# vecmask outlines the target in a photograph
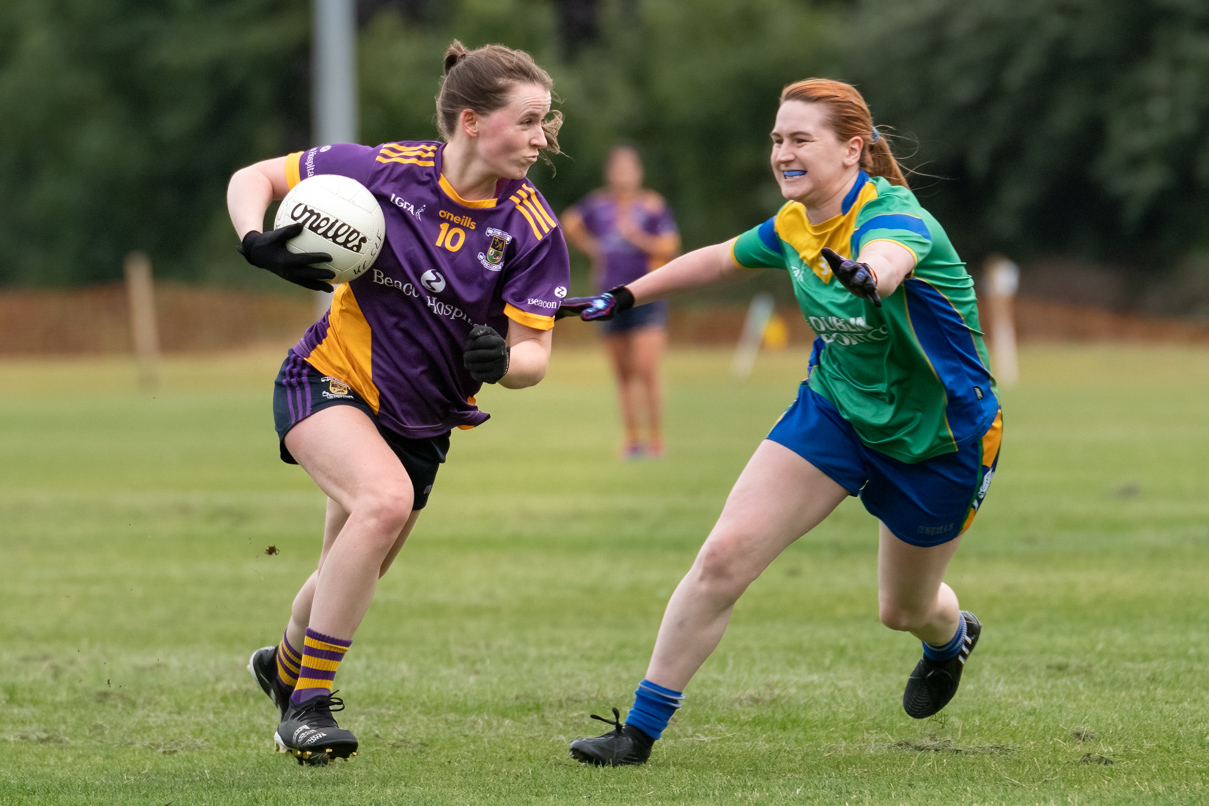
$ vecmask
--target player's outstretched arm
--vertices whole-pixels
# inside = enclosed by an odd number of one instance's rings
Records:
[[[751,275],[751,270],[739,266],[734,260],[732,254],[733,240],[697,249],[674,259],[663,266],[628,285],[637,305],[645,304],[669,297],[682,292],[726,282],[732,282]]]
[[[692,251],[673,260],[656,270],[627,285],[594,297],[565,298],[556,314],[557,319],[577,315],[586,321],[606,320],[631,307],[663,299],[685,291],[737,280],[751,275],[751,271],[736,264],[732,255],[732,242],[728,241]]]

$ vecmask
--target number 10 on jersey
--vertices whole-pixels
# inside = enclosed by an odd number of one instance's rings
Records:
[[[445,248],[451,252],[456,252],[462,247],[465,237],[465,231],[459,227],[453,227],[448,223],[441,223],[439,235],[436,241],[436,246]]]

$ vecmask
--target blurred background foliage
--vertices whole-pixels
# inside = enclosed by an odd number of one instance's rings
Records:
[[[597,186],[604,153],[619,139],[638,143],[647,161],[649,185],[669,197],[690,248],[730,237],[768,217],[782,203],[767,165],[767,135],[782,85],[808,75],[826,75],[858,83],[880,124],[892,124],[921,199],[944,222],[968,262],[1000,250],[1023,262],[1055,258],[1088,262],[1143,289],[1162,289],[1158,305],[1171,312],[1209,314],[1209,4],[1197,0],[889,0],[360,0],[361,140],[434,139],[433,105],[444,49],[455,36],[471,47],[495,41],[529,50],[553,75],[567,121],[561,140],[566,155],[532,176],[557,210]],[[0,8],[0,191],[7,200],[0,221],[0,285],[63,286],[117,280],[127,250],[149,250],[159,275],[214,284],[276,286],[237,257],[223,199],[227,178],[240,165],[310,146],[310,3],[280,0],[7,0]]]

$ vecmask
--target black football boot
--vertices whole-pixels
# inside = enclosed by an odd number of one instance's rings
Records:
[[[355,756],[358,746],[357,740],[351,732],[340,728],[332,715],[332,711],[341,711],[345,707],[341,699],[325,694],[307,700],[299,705],[291,705],[290,709],[276,731],[276,744],[279,751],[292,754],[300,764],[323,765],[334,758],[349,758]]]
[[[903,707],[908,715],[917,719],[927,718],[937,713],[949,703],[957,691],[966,661],[978,642],[981,630],[981,622],[971,613],[962,610],[960,616],[965,620],[966,632],[964,641],[957,655],[947,660],[939,661],[923,657],[919,662],[910,676],[903,697]]]
[[[290,707],[290,697],[292,690],[286,688],[280,684],[277,674],[277,668],[275,655],[277,650],[276,646],[267,646],[259,649],[253,653],[248,663],[247,669],[279,711],[279,721],[283,721]]]
[[[618,708],[613,708],[614,721],[594,714],[590,717],[615,726],[613,731],[594,738],[579,739],[570,744],[570,756],[581,763],[599,766],[615,766],[638,765],[646,763],[650,756],[652,747],[655,740],[637,728],[620,722],[620,716]]]

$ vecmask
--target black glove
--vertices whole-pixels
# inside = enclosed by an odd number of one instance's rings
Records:
[[[823,247],[821,251],[833,272],[842,285],[855,296],[871,301],[877,307],[881,308],[881,300],[877,290],[877,277],[871,267],[867,264],[844,258],[834,251],[827,247]]]
[[[555,314],[555,319],[578,315],[585,321],[606,321],[633,307],[635,300],[632,293],[626,286],[619,286],[601,295],[589,297],[576,297],[564,299]]]
[[[485,383],[496,383],[506,375],[509,365],[509,349],[503,337],[488,325],[474,325],[463,347],[463,364],[475,380]]]
[[[255,231],[248,232],[237,249],[251,265],[268,270],[289,281],[309,289],[331,293],[334,288],[326,281],[335,278],[335,273],[329,269],[317,267],[310,264],[332,260],[331,254],[315,252],[294,253],[287,249],[286,242],[302,232],[303,224],[295,223],[288,226],[263,233]]]

